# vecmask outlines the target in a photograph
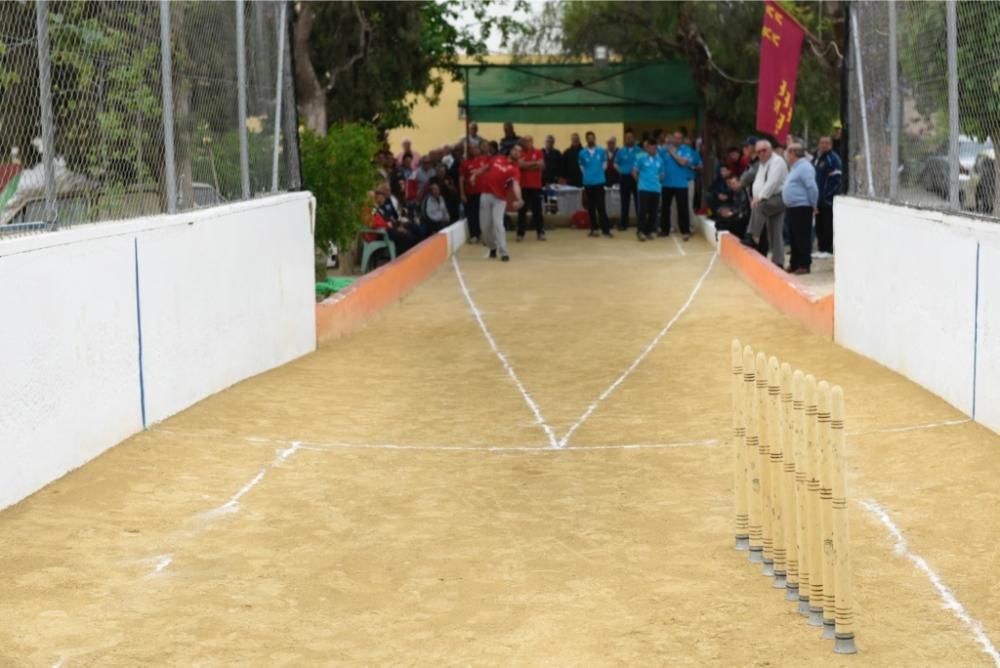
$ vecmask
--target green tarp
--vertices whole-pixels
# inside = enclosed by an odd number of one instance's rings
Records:
[[[541,124],[553,124],[591,122],[612,122],[633,123],[695,119],[699,117],[701,102],[687,63],[658,61],[642,63],[610,63],[604,66],[589,64],[523,64],[468,66],[465,70],[468,76],[466,95],[471,120],[482,122],[514,122]]]

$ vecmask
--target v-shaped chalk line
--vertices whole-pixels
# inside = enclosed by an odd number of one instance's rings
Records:
[[[565,448],[574,432],[585,422],[602,402],[615,391],[640,364],[686,311],[703,285],[714,265],[717,258],[717,253],[712,253],[708,265],[699,278],[685,302],[665,326],[658,332],[626,370],[591,403],[561,439],[557,439],[554,431],[544,418],[540,408],[520,380],[506,356],[499,348],[472,297],[460,268],[456,257],[452,256],[452,263],[462,291],[472,313],[491,348],[499,359],[533,413],[536,421],[546,433],[552,448]]]

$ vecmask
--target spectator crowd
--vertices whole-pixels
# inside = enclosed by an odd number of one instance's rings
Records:
[[[387,229],[400,254],[437,231],[463,218],[467,221],[470,242],[487,245],[489,256],[509,260],[506,238],[507,225],[516,228],[516,241],[523,241],[528,230],[528,215],[537,240],[544,241],[546,200],[562,187],[581,188],[591,237],[613,236],[606,204],[606,188],[616,186],[619,194],[618,231],[629,230],[631,212],[635,210],[637,239],[642,243],[671,233],[670,208],[676,203],[678,232],[685,242],[691,237],[691,183],[695,202],[704,202],[719,231],[729,231],[791,273],[809,273],[815,232],[819,253],[832,253],[832,198],[840,191],[841,165],[831,136],[823,136],[812,154],[796,139],[783,146],[750,136],[741,147],[730,147],[718,162],[710,188],[703,199],[700,191],[703,166],[699,142],[693,141],[683,130],[671,133],[655,131],[638,139],[627,129],[620,146],[615,136],[599,145],[593,132],[571,134],[570,145],[561,151],[550,134],[539,149],[532,136],[518,136],[512,123],[505,123],[500,141],[485,140],[474,122],[456,143],[420,154],[406,138],[395,155],[387,147],[376,156],[381,182],[374,194],[372,226]],[[785,267],[785,245],[791,248],[790,262]]]

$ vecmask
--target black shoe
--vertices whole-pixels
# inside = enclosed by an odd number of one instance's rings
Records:
[[[497,253],[496,249],[491,249],[488,256],[490,259],[494,259],[497,257]]]
[[[603,236],[609,238],[613,238],[614,235],[609,231],[605,231],[600,234]]]
[[[546,236],[545,232],[539,232],[537,235],[537,240],[540,241],[546,241]]]
[[[509,262],[510,258],[508,255],[502,255],[501,257],[501,261],[504,262]]]
[[[620,225],[616,228],[620,231],[627,231],[628,227],[624,225]]]
[[[682,240],[685,242],[689,241],[691,237],[691,234],[687,233],[689,234],[685,234],[682,236]]]

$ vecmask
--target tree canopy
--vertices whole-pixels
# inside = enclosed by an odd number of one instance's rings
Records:
[[[695,81],[704,96],[709,136],[720,142],[732,142],[754,131],[759,59],[760,28],[764,9],[763,3],[743,2],[675,2],[667,3],[588,1],[548,3],[538,15],[538,20],[518,37],[516,50],[522,54],[557,45],[562,57],[575,59],[591,55],[596,44],[604,45],[626,60],[683,59],[690,65]],[[841,2],[783,2],[783,6],[809,30],[800,65],[794,130],[800,134],[805,125],[823,132],[839,117],[840,56],[837,45],[842,42],[843,7]]]
[[[509,12],[499,17],[490,13],[497,1],[463,0],[457,2],[299,2],[296,17],[296,52],[300,105],[308,127],[322,133],[331,122],[368,121],[382,131],[409,124],[415,96],[423,96],[435,104],[444,84],[444,76],[459,76],[458,63],[463,54],[474,57],[486,55],[488,38],[497,33],[506,41],[517,25]],[[462,15],[473,16],[472,29],[459,28]],[[517,0],[513,7],[524,6],[523,0]]]

